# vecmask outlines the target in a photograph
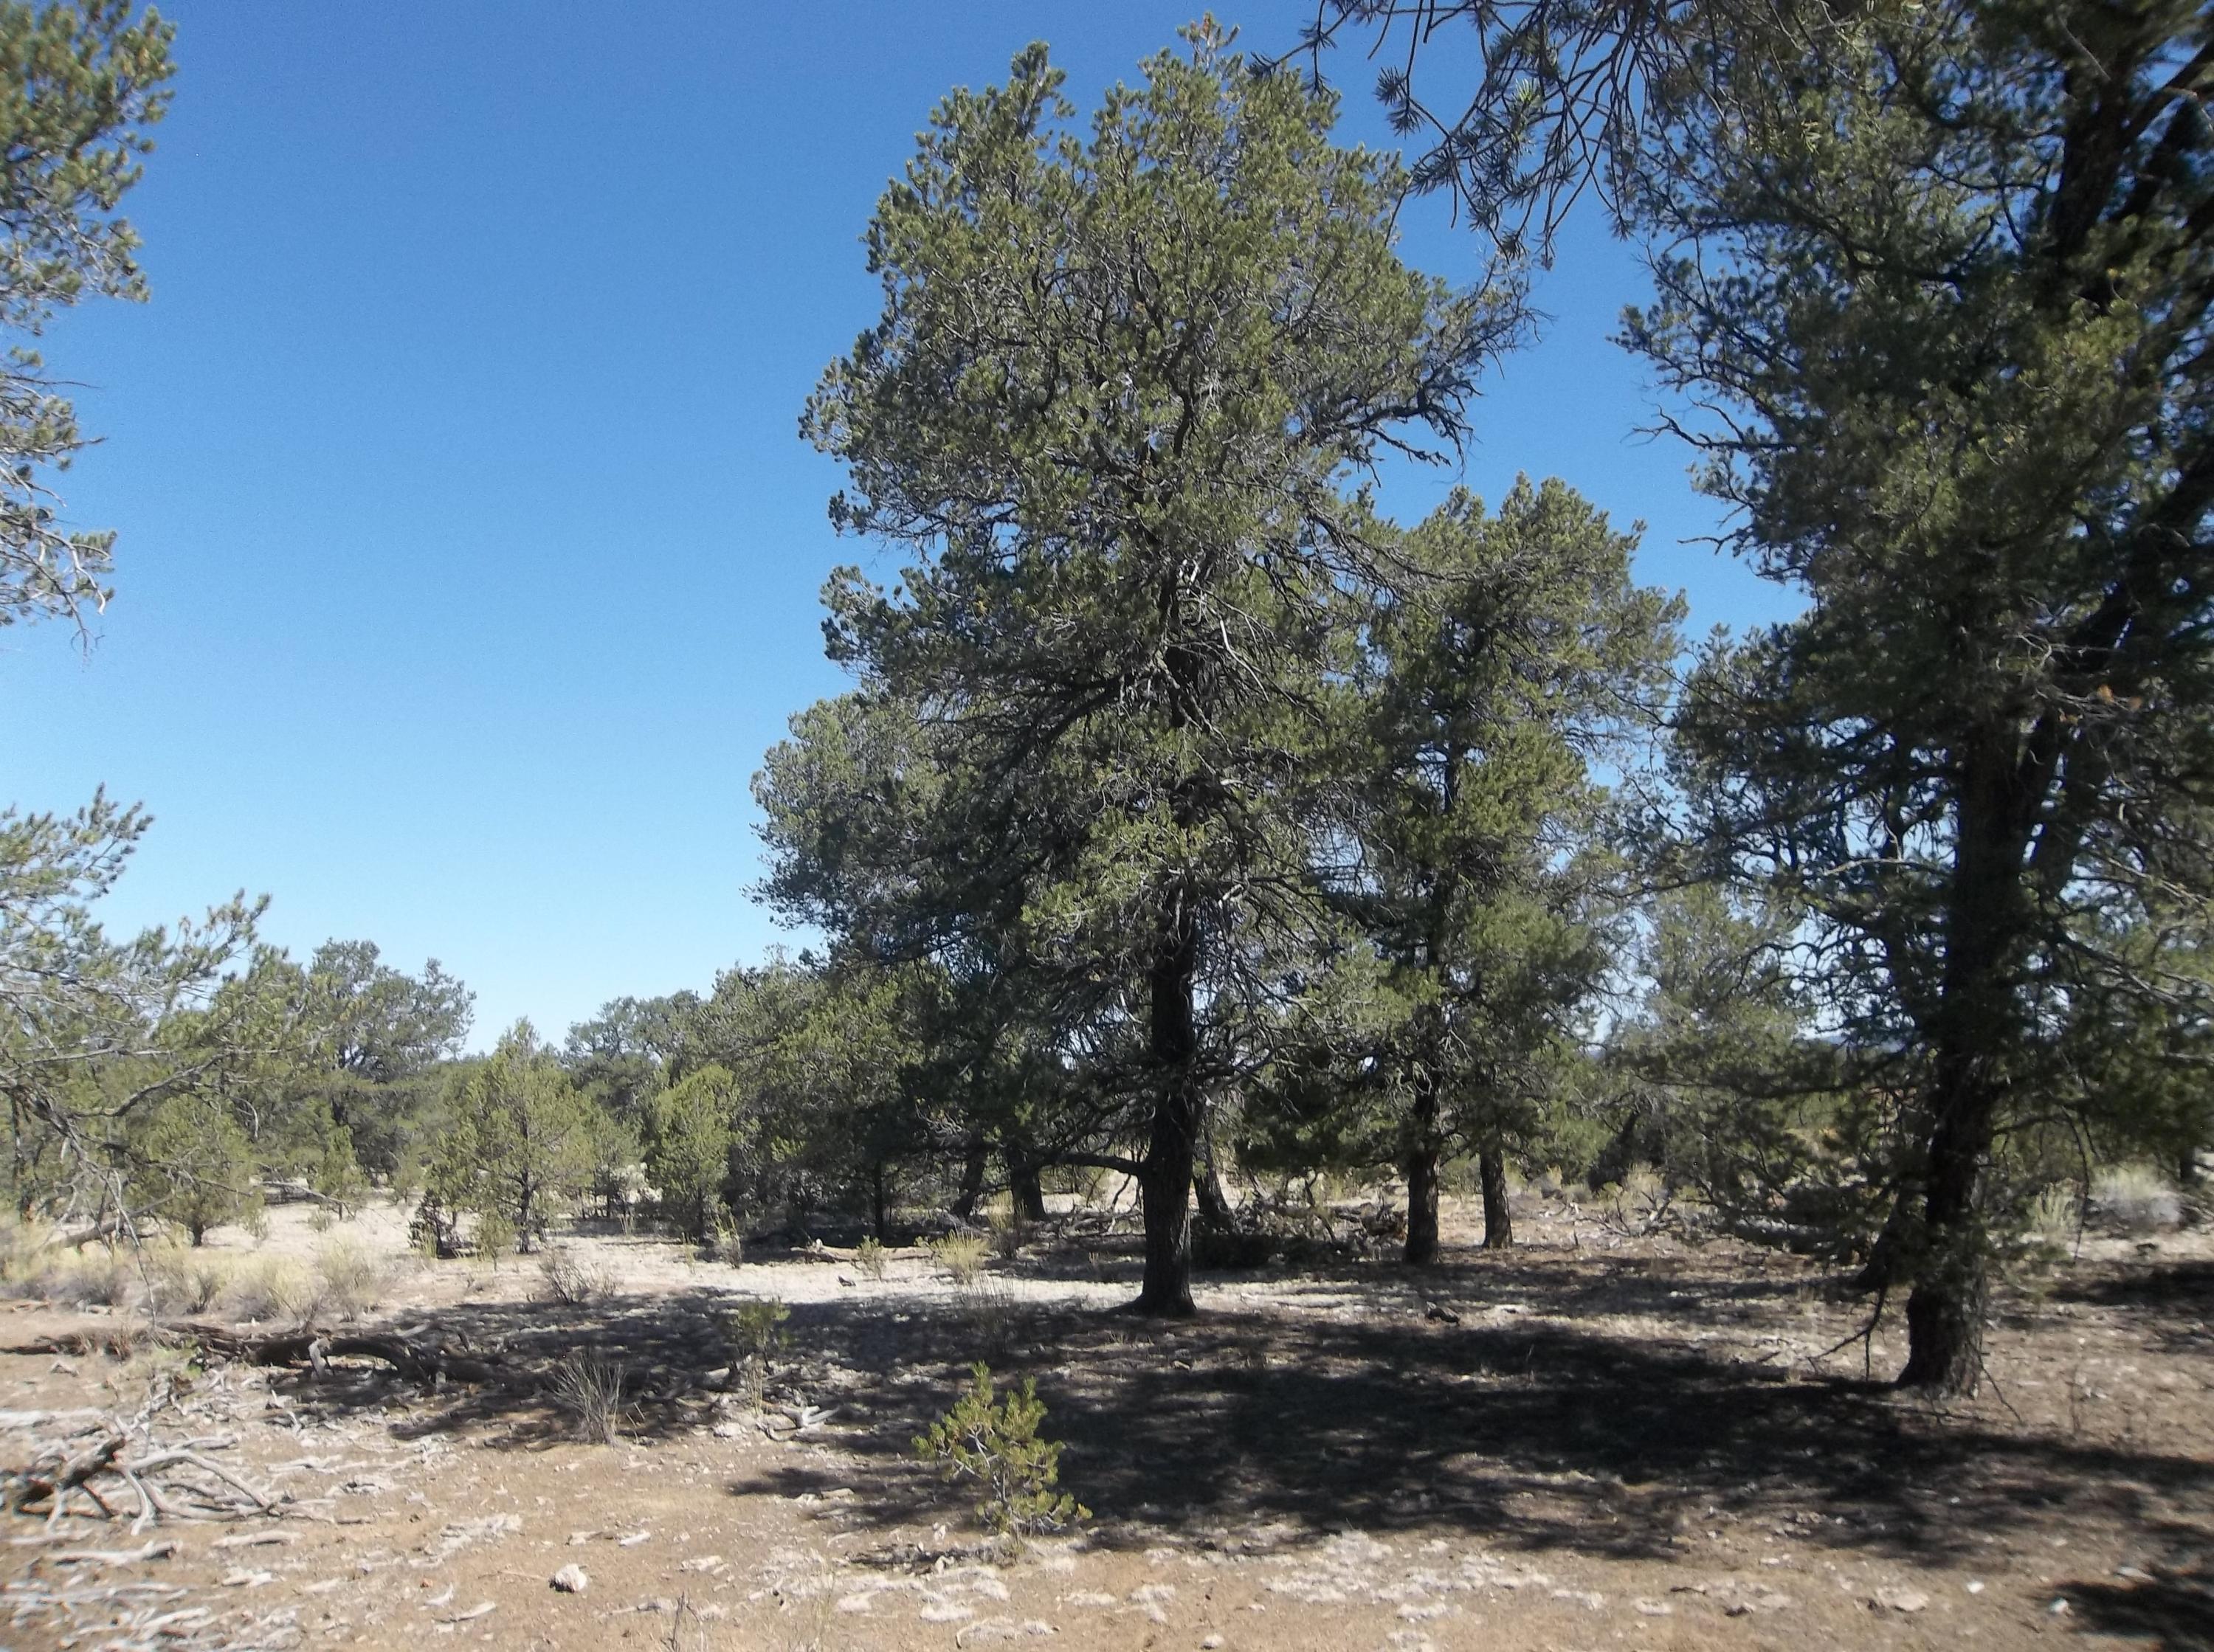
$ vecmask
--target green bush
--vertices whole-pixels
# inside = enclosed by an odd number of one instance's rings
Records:
[[[736,1348],[735,1373],[743,1392],[756,1410],[762,1405],[774,1358],[791,1344],[790,1334],[782,1328],[790,1317],[790,1309],[778,1298],[771,1297],[745,1301],[731,1312],[728,1320],[731,1338]]]
[[[872,1236],[863,1240],[856,1248],[854,1264],[857,1271],[872,1282],[880,1282],[885,1277],[887,1265],[884,1247]]]
[[[1068,1493],[1056,1491],[1061,1443],[1039,1439],[1037,1429],[1047,1413],[1028,1377],[1001,1402],[997,1397],[988,1367],[980,1361],[972,1367],[972,1382],[953,1409],[913,1443],[915,1457],[935,1466],[948,1481],[976,1480],[982,1492],[975,1511],[988,1530],[1018,1545],[1025,1535],[1060,1530],[1091,1514]]]

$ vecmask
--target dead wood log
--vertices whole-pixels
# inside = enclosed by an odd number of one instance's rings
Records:
[[[375,1333],[343,1334],[310,1331],[261,1337],[200,1321],[164,1321],[159,1329],[167,1338],[193,1341],[211,1356],[263,1367],[308,1366],[321,1375],[333,1359],[372,1359],[389,1365],[403,1378],[431,1387],[447,1381],[492,1385],[504,1381],[505,1374],[491,1361],[451,1351],[439,1343],[420,1344],[402,1336]]]

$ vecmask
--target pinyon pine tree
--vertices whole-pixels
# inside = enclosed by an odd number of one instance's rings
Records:
[[[884,283],[884,316],[823,379],[804,427],[851,475],[833,513],[841,527],[906,547],[915,559],[889,592],[842,574],[829,589],[833,655],[945,730],[946,808],[965,844],[944,890],[948,909],[987,913],[1000,965],[1050,988],[1038,1014],[1098,1094],[1122,1107],[1122,1152],[1090,1155],[1135,1173],[1144,1194],[1147,1252],[1141,1311],[1190,1313],[1190,1192],[1206,1111],[1252,1057],[1251,1023],[1325,921],[1306,877],[1321,680],[1346,664],[1338,596],[1373,575],[1380,537],[1353,484],[1381,453],[1458,439],[1476,370],[1518,314],[1514,293],[1453,292],[1399,262],[1391,223],[1404,181],[1391,159],[1331,143],[1335,102],[1283,77],[1257,77],[1211,23],[1191,31],[1190,53],[1158,55],[1078,133],[1042,46],[1017,58],[1007,85],[948,97],[869,227],[870,265]]]

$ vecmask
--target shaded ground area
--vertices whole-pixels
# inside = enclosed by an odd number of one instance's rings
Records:
[[[397,1567],[433,1557],[460,1492],[494,1486],[518,1523],[482,1539],[511,1575],[481,1582],[511,1645],[522,1625],[560,1644],[554,1545],[596,1526],[725,1533],[708,1567],[661,1571],[633,1585],[650,1607],[711,1596],[698,1643],[751,1646],[768,1625],[794,1645],[970,1645],[990,1624],[1120,1646],[1125,1629],[1180,1645],[1251,1629],[1287,1594],[1309,1610],[1269,1627],[1271,1646],[1777,1643],[1881,1645],[2043,1637],[2185,1648],[2214,1644],[2214,1262],[2188,1234],[2144,1253],[2123,1243],[2004,1291],[1983,1398],[1939,1410],[1863,1375],[1894,1370],[1904,1350],[1887,1323],[1852,1342],[1865,1311],[1800,1263],[1740,1249],[1603,1234],[1550,1205],[1529,1212],[1530,1247],[1501,1257],[1459,1249],[1441,1268],[1413,1272],[1389,1261],[1211,1277],[1199,1321],[1157,1326],[1115,1311],[1128,1291],[1112,1247],[1062,1247],[955,1284],[918,1259],[874,1282],[837,1261],[688,1266],[672,1247],[630,1239],[590,1241],[620,1289],[584,1307],[541,1301],[527,1266],[487,1275],[450,1265],[407,1276],[388,1324],[436,1331],[498,1364],[509,1381],[425,1394],[370,1365],[267,1377],[291,1448],[318,1429],[429,1469],[413,1491],[390,1475],[358,1506],[340,1490],[316,1506],[384,1541]],[[1083,1539],[979,1570],[966,1517],[909,1459],[909,1441],[945,1408],[976,1358],[1004,1378],[1034,1377],[1071,1487],[1097,1516]],[[823,1417],[796,1439],[728,1394],[732,1302],[773,1294],[792,1309],[768,1394]],[[620,1448],[579,1447],[544,1381],[582,1350],[623,1369],[629,1438]],[[407,1617],[387,1590],[326,1629],[303,1612],[294,1643],[399,1644]],[[645,1538],[592,1555],[615,1576],[645,1564]],[[56,1386],[21,1355],[0,1371],[26,1389]],[[976,1573],[975,1599],[935,1582],[949,1568]]]

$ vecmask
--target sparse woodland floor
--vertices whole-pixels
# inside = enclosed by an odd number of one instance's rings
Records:
[[[1735,1246],[1618,1237],[1560,1201],[1528,1200],[1517,1251],[1482,1254],[1461,1211],[1446,1266],[1417,1274],[1393,1262],[1203,1277],[1200,1320],[1159,1326],[1110,1312],[1131,1294],[1135,1259],[1110,1246],[1042,1243],[981,1293],[956,1290],[924,1259],[896,1259],[879,1283],[835,1261],[693,1264],[667,1241],[610,1235],[572,1241],[619,1282],[612,1296],[580,1308],[552,1304],[532,1264],[422,1265],[401,1257],[400,1219],[380,1209],[350,1227],[395,1257],[382,1327],[431,1326],[497,1362],[511,1380],[427,1393],[375,1364],[204,1370],[156,1423],[285,1499],[277,1516],[218,1522],[6,1520],[0,1646],[103,1648],[963,1648],[1006,1642],[1086,1648],[1366,1649],[2214,1646],[2214,1247],[2204,1233],[2088,1243],[2079,1259],[2001,1293],[1983,1397],[1941,1410],[1882,1386],[1904,1351],[1893,1326],[1875,1335],[1868,1381],[1859,1344],[1807,1363],[1856,1329],[1865,1305],[1827,1298],[1819,1270]],[[981,1356],[1001,1375],[1034,1375],[1068,1487],[1095,1511],[1081,1534],[994,1559],[968,1515],[907,1453]],[[57,1338],[101,1338],[122,1314],[0,1303],[0,1465],[26,1460],[43,1411],[140,1406],[155,1359],[25,1351]],[[792,1344],[769,1393],[829,1414],[780,1442],[708,1381],[730,1359],[721,1316],[737,1297],[774,1295],[792,1305]],[[577,1444],[537,1384],[555,1358],[587,1345],[626,1365],[633,1411],[621,1444]],[[160,1540],[177,1550],[149,1560],[63,1560]],[[288,1210],[269,1246],[314,1244]],[[548,1586],[572,1562],[590,1579],[577,1595]]]

